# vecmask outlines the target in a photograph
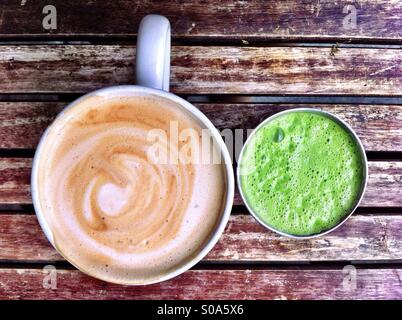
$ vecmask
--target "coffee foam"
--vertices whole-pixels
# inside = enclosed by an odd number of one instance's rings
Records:
[[[53,233],[55,246],[70,262],[93,276],[109,281],[123,283],[142,283],[156,280],[189,261],[202,250],[214,231],[223,213],[226,193],[226,179],[223,164],[155,164],[147,160],[149,144],[146,137],[150,129],[164,129],[169,137],[169,123],[173,120],[178,121],[179,130],[191,128],[201,132],[201,124],[177,104],[167,99],[145,96],[108,97],[92,96],[65,111],[48,130],[38,163],[38,192],[40,208]]]

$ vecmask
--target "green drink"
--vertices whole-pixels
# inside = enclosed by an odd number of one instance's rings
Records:
[[[334,227],[352,212],[362,195],[365,183],[365,157],[357,139],[342,125],[324,113],[300,109],[296,111],[282,113],[258,127],[246,144],[239,163],[240,187],[245,202],[261,222],[274,229],[286,234],[298,236],[307,236],[321,233]]]

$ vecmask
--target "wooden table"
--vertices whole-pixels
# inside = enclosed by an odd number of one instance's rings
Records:
[[[353,2],[328,0],[244,1],[149,1],[70,1],[2,0],[0,6],[0,297],[4,299],[88,299],[143,299],[147,298],[188,299],[259,299],[402,298],[402,50],[402,1],[370,0]],[[206,258],[191,270],[172,280],[155,285],[134,287],[107,284],[82,274],[61,258],[44,237],[33,211],[30,193],[30,173],[33,154],[40,135],[58,112],[70,101],[87,92],[109,85],[134,83],[136,29],[141,18],[147,13],[160,13],[171,20],[173,36],[171,90],[194,103],[221,129],[253,128],[269,115],[284,109],[306,106],[330,111],[347,121],[361,137],[369,159],[369,186],[359,209],[342,227],[326,236],[304,241],[285,238],[264,229],[250,216],[237,194],[230,221],[220,241]],[[42,25],[43,7],[51,3],[57,10],[57,30],[45,30]],[[57,269],[57,288],[46,285],[47,264]],[[344,20],[353,9],[348,4],[356,9],[356,26]]]

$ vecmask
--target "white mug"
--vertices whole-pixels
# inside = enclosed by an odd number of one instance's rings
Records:
[[[192,114],[210,133],[220,151],[225,166],[226,184],[226,193],[225,204],[218,223],[210,239],[200,251],[189,261],[157,279],[146,282],[137,283],[133,282],[123,283],[132,285],[141,284],[149,284],[163,281],[174,277],[188,270],[206,256],[220,238],[229,219],[233,203],[234,193],[234,176],[231,158],[224,142],[219,132],[205,115],[190,103],[179,97],[169,92],[170,60],[170,23],[165,17],[157,15],[147,15],[141,22],[138,33],[136,60],[136,73],[137,85],[129,85],[109,87],[89,93],[69,104],[56,118],[53,123],[45,132],[40,140],[34,157],[31,178],[31,190],[33,203],[39,223],[47,238],[56,249],[53,233],[40,206],[38,188],[39,161],[42,156],[42,151],[47,141],[47,137],[51,127],[61,118],[66,110],[73,108],[86,99],[93,96],[157,96],[173,101]],[[86,273],[91,274],[80,268],[79,264],[74,264],[77,268]],[[59,252],[63,257],[63,252]]]

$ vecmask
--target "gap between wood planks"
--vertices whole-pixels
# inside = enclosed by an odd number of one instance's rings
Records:
[[[204,261],[202,260],[189,270],[275,270],[279,268],[282,270],[304,270],[308,271],[321,270],[341,270],[348,265],[352,265],[357,269],[400,269],[402,265],[402,260],[393,260],[389,262],[380,260],[364,261],[310,261],[275,261],[271,263],[264,261],[265,262],[253,261],[233,261],[229,262],[215,261]],[[9,260],[0,260],[0,270],[5,269],[22,269],[42,270],[45,266],[50,265],[54,266],[58,271],[67,270],[78,270],[67,261],[45,261],[40,262],[32,261],[23,261],[17,260],[13,261]]]
[[[261,38],[245,37],[228,38],[218,37],[213,38],[191,37],[180,38],[178,37],[172,37],[171,42],[171,46],[209,46],[262,47],[326,47],[330,48],[335,45],[339,48],[396,49],[402,48],[402,39],[397,39],[391,40],[378,38],[365,41],[356,39],[344,38],[340,39],[330,38],[312,38],[310,42],[305,41],[299,42],[297,38],[261,40]],[[35,37],[26,37],[22,36],[6,37],[0,35],[0,45],[120,45],[129,45],[136,44],[137,36],[122,36],[118,37],[114,36],[109,37],[85,36],[71,36],[65,37],[54,35],[49,35],[48,39],[40,36]]]

